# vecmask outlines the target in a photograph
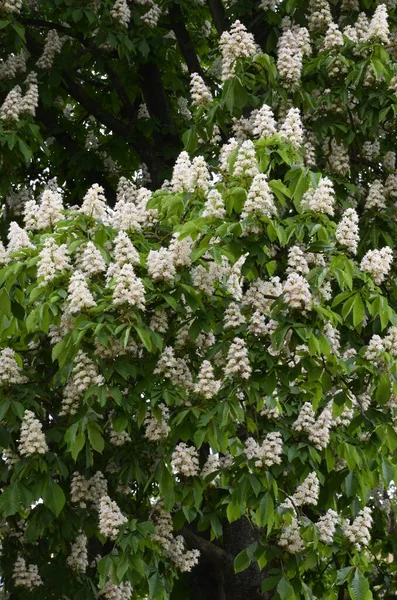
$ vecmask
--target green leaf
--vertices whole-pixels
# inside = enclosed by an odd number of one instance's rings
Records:
[[[4,517],[7,517],[15,514],[18,512],[21,505],[21,495],[18,482],[14,482],[14,483],[4,489],[0,496],[0,509]]]
[[[360,294],[357,293],[354,298],[353,309],[353,323],[354,327],[362,326],[361,325],[363,320],[365,316],[365,309]]]
[[[270,493],[266,493],[262,497],[258,508],[256,514],[256,522],[259,527],[263,527],[268,526],[269,532],[272,527],[274,520],[274,503],[272,497]]]
[[[235,574],[239,573],[244,570],[249,566],[251,562],[250,559],[247,554],[247,550],[245,549],[242,551],[235,557],[234,562],[234,570]]]
[[[347,581],[350,577],[352,574],[354,567],[350,566],[338,570],[337,573],[336,585],[341,585]]]
[[[33,155],[32,151],[30,148],[22,139],[18,138],[18,145],[27,165],[28,165]]]
[[[97,422],[93,421],[89,421],[87,425],[88,438],[92,448],[99,453],[102,453],[105,445],[104,439],[101,432],[101,428]]]
[[[76,462],[78,456],[80,452],[83,448],[85,444],[86,440],[85,434],[81,433],[79,433],[76,437],[73,445],[71,449],[71,453],[72,457]]]
[[[277,586],[277,591],[280,597],[280,600],[295,600],[296,597],[294,591],[292,587],[286,578],[287,577],[282,577],[279,582]]]
[[[43,500],[45,505],[57,516],[59,515],[65,504],[66,499],[63,491],[61,487],[50,477],[48,484],[44,490],[43,495]]]
[[[357,568],[351,582],[348,587],[351,600],[371,600],[373,597],[372,593],[370,590],[368,581]]]

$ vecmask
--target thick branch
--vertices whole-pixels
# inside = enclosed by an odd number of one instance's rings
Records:
[[[216,563],[220,564],[225,568],[233,569],[233,556],[218,546],[206,540],[185,526],[177,532],[183,536],[189,549],[197,549],[208,559]]]
[[[181,8],[179,4],[173,3],[173,4],[169,12],[171,17],[172,24],[172,28],[175,34],[182,53],[189,71],[189,73],[197,73],[204,77],[204,73],[202,69],[194,48],[193,44],[188,31],[185,25],[185,20]]]
[[[213,20],[215,27],[220,35],[229,28],[228,22],[225,13],[223,5],[221,0],[208,0],[208,4]]]

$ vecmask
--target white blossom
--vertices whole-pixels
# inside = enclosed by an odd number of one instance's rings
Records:
[[[269,106],[264,103],[261,108],[257,112],[253,124],[253,136],[260,138],[267,138],[271,137],[277,133],[277,125],[274,116],[273,112]]]
[[[174,472],[187,477],[198,475],[199,469],[198,452],[196,448],[189,446],[185,443],[181,441],[175,448],[172,454],[171,464]]]
[[[7,254],[25,248],[34,248],[35,246],[31,243],[28,235],[26,231],[20,227],[17,223],[13,221],[10,224],[7,236],[8,239]]]
[[[239,149],[237,155],[234,165],[233,169],[233,173],[235,177],[242,177],[253,178],[259,174],[258,162],[257,161],[255,148],[253,142],[250,140],[246,140]]]
[[[76,265],[84,274],[88,276],[97,274],[106,271],[106,265],[103,257],[99,249],[95,245],[92,241],[89,241],[80,248],[76,258]]]
[[[98,371],[97,365],[83,351],[79,350],[75,358],[71,375],[64,388],[62,404],[60,415],[70,414],[72,415],[76,413],[82,397],[87,389],[92,386],[101,386],[104,382],[104,378]]]
[[[35,454],[44,454],[49,450],[46,441],[45,436],[42,430],[42,425],[38,419],[37,419],[32,411],[26,409],[22,422],[20,433],[20,438],[18,448],[19,453],[23,456],[31,456]]]
[[[21,384],[26,382],[27,380],[21,373],[22,370],[17,361],[15,357],[15,351],[8,347],[7,347],[0,351],[0,385],[4,386],[8,384]]]
[[[212,95],[209,89],[206,85],[202,77],[197,73],[192,73],[190,77],[191,78],[190,87],[190,91],[192,98],[192,104],[196,106],[204,106],[212,101]]]
[[[369,41],[374,40],[385,44],[389,43],[389,36],[388,13],[387,8],[385,4],[380,4],[376,9],[374,14],[369,24],[369,26],[365,36],[365,39]]]
[[[304,545],[303,540],[300,533],[299,523],[297,518],[293,516],[291,523],[282,528],[281,535],[279,540],[278,545],[285,549],[288,553],[295,554],[304,551]]]
[[[25,560],[22,556],[18,555],[13,567],[12,578],[16,587],[21,587],[30,590],[34,589],[36,587],[43,585],[43,582],[39,574],[37,565],[31,564],[27,566]]]
[[[78,573],[85,573],[87,569],[88,565],[87,538],[85,534],[79,534],[74,541],[71,546],[70,553],[65,562],[72,568],[72,570]]]
[[[280,129],[280,135],[295,148],[298,149],[303,145],[304,139],[303,127],[301,119],[300,112],[298,108],[291,108],[288,112],[286,117]]]
[[[129,304],[131,306],[136,306],[138,309],[145,310],[145,288],[141,279],[135,274],[133,266],[128,263],[123,265],[120,271],[115,278],[116,282],[113,292],[113,304],[116,306],[125,304]]]
[[[343,214],[342,218],[337,227],[335,234],[336,239],[341,245],[346,247],[348,251],[355,255],[357,251],[359,240],[359,228],[358,224],[359,220],[356,210],[352,208],[347,208]]]
[[[204,209],[202,214],[203,218],[213,218],[224,219],[226,215],[226,211],[224,202],[222,196],[218,190],[214,189],[208,193],[206,201],[204,205]]]
[[[227,362],[225,368],[225,376],[238,376],[244,379],[249,379],[252,371],[248,355],[248,352],[245,341],[241,338],[235,337],[230,345],[227,357]]]
[[[368,546],[371,538],[371,532],[372,522],[371,509],[368,507],[364,507],[358,514],[358,516],[354,519],[352,523],[346,522],[342,527],[344,534],[357,550],[360,550],[364,547]]]
[[[39,260],[37,264],[37,277],[42,279],[41,285],[45,285],[55,279],[58,271],[58,274],[64,270],[69,270],[72,268],[69,254],[66,244],[58,245],[53,237],[47,237],[43,247],[39,254]]]
[[[220,47],[222,58],[222,80],[225,81],[233,77],[236,69],[237,59],[242,58],[248,58],[252,56],[258,51],[252,34],[248,33],[246,27],[238,20],[231,25],[230,31],[226,31],[222,33],[220,41]]]
[[[167,437],[170,431],[169,420],[169,409],[165,404],[161,404],[157,407],[161,410],[161,419],[159,420],[153,415],[151,414],[146,417],[144,421],[145,431],[145,437],[152,441],[158,441]]]
[[[274,201],[274,196],[267,182],[267,178],[265,174],[257,174],[254,178],[250,187],[248,193],[241,216],[242,219],[252,216],[260,217],[262,216],[270,218],[278,213]]]
[[[97,184],[93,184],[84,197],[83,202],[80,209],[79,209],[82,214],[89,216],[95,219],[100,221],[107,222],[108,216],[108,209],[105,196],[103,188]]]
[[[204,360],[202,364],[199,371],[197,381],[194,386],[193,391],[197,394],[207,399],[212,398],[217,395],[222,385],[221,381],[216,380],[214,374],[213,368],[211,364],[208,360]]]
[[[313,302],[312,296],[308,282],[299,274],[295,272],[289,274],[283,286],[284,300],[286,304],[292,308],[295,308],[304,311],[310,310]]]
[[[335,195],[333,183],[328,177],[322,177],[320,180],[316,189],[310,188],[304,195],[302,199],[302,206],[315,212],[327,214],[333,216],[334,214]]]
[[[58,33],[54,28],[48,31],[45,41],[43,52],[40,58],[36,63],[37,67],[47,70],[51,69],[56,55],[60,53],[62,49],[63,44],[67,38],[63,37],[60,37]]]
[[[360,269],[369,273],[376,284],[381,284],[390,270],[393,259],[393,253],[390,247],[386,246],[380,250],[369,250],[364,256],[360,264]]]
[[[113,540],[117,538],[120,526],[126,523],[128,520],[121,512],[116,502],[111,500],[108,495],[104,495],[100,500],[99,509],[99,530],[101,534]]]
[[[126,0],[115,0],[110,12],[113,19],[119,22],[122,26],[127,27],[129,23],[131,17],[131,13]]]
[[[68,300],[70,313],[76,313],[84,309],[96,306],[96,303],[92,294],[89,289],[86,277],[80,270],[76,270],[72,275],[69,282],[68,291]]]
[[[320,517],[316,524],[319,531],[319,537],[321,541],[328,544],[332,544],[336,526],[339,521],[339,517],[336,511],[329,509],[324,515]]]

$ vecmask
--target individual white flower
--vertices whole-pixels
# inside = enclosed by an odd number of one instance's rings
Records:
[[[121,513],[121,512],[116,502],[111,500],[108,495],[104,495],[100,500],[99,509],[99,530],[101,534],[113,540],[116,539],[119,533],[119,528],[129,520]]]
[[[171,188],[173,192],[186,192],[191,190],[192,182],[192,163],[187,152],[183,150],[179,155],[175,163],[173,170],[171,181]]]
[[[393,253],[390,247],[386,246],[380,250],[369,250],[364,256],[360,264],[360,269],[369,273],[376,284],[381,284],[390,270],[393,259]]]
[[[314,212],[325,213],[333,217],[334,213],[335,195],[333,183],[328,177],[322,177],[320,180],[316,189],[310,188],[304,195],[302,199],[302,207],[306,208]]]
[[[42,430],[42,425],[38,419],[37,419],[32,411],[26,409],[22,422],[20,433],[20,438],[18,448],[19,453],[23,456],[31,456],[35,454],[44,454],[49,450],[46,441],[45,436]]]
[[[70,488],[71,503],[79,504],[81,508],[86,508],[86,501],[88,500],[89,492],[89,480],[86,480],[82,475],[77,472],[73,472]]]
[[[284,85],[293,89],[297,86],[300,80],[302,68],[303,53],[297,44],[296,34],[292,30],[286,29],[282,34],[278,41],[277,48],[277,68]]]
[[[299,149],[303,145],[304,139],[303,127],[301,119],[300,112],[298,108],[291,108],[288,112],[286,117],[280,129],[280,135],[294,147],[294,148]]]
[[[191,178],[190,191],[200,191],[207,192],[210,184],[211,177],[209,171],[208,166],[203,156],[196,156],[193,160],[191,164]]]
[[[4,121],[18,121],[21,112],[23,107],[23,99],[20,85],[17,85],[8,93],[3,103],[0,108],[0,119]]]
[[[292,501],[292,505],[296,507],[304,505],[317,505],[319,497],[320,490],[320,486],[317,474],[315,472],[311,472],[299,486],[298,486],[291,499]]]
[[[241,22],[237,20],[232,25],[229,31],[226,31],[222,33],[220,41],[220,47],[222,58],[222,80],[226,81],[234,76],[238,58],[248,58],[252,56],[258,51],[252,34],[248,33],[246,28]]]
[[[225,375],[238,376],[244,379],[248,379],[251,375],[252,370],[248,356],[248,352],[245,341],[241,338],[235,337],[230,345],[227,357],[227,362],[225,368]]]
[[[215,379],[213,368],[211,364],[208,360],[204,360],[202,364],[199,371],[197,381],[194,386],[193,391],[197,394],[207,399],[212,398],[217,395],[221,387],[222,382]]]
[[[113,304],[116,306],[126,304],[136,307],[141,310],[145,310],[145,288],[141,279],[135,274],[133,266],[128,263],[123,265],[120,271],[115,277],[116,282],[113,292]]]
[[[90,308],[97,305],[94,298],[88,287],[87,281],[85,275],[77,269],[72,275],[69,282],[68,291],[68,299],[69,309],[72,314],[80,311],[83,309]]]
[[[131,13],[126,0],[115,0],[110,12],[113,19],[119,22],[122,26],[127,27],[129,23],[131,17]]]
[[[202,214],[203,218],[213,218],[224,219],[226,215],[226,211],[224,202],[222,196],[218,190],[214,189],[208,193],[207,199],[204,205],[204,209]]]
[[[79,534],[76,538],[74,542],[72,543],[70,553],[65,562],[72,568],[72,570],[78,573],[85,573],[88,567],[87,537],[83,534]]]
[[[320,517],[316,524],[319,531],[319,537],[322,542],[329,544],[333,543],[333,538],[335,533],[336,527],[339,521],[339,517],[337,512],[330,508],[324,515]]]
[[[199,467],[198,452],[196,448],[189,446],[185,443],[181,441],[176,447],[172,455],[171,463],[174,472],[180,475],[187,477],[198,475],[199,471]]]
[[[191,78],[190,87],[190,93],[192,97],[192,104],[196,106],[204,106],[212,101],[212,95],[209,89],[206,85],[202,77],[196,73],[192,73],[190,77]]]
[[[341,245],[346,247],[348,251],[355,255],[357,251],[359,240],[359,228],[358,224],[359,220],[356,210],[352,208],[347,208],[343,214],[342,218],[337,227],[335,234],[336,239]]]

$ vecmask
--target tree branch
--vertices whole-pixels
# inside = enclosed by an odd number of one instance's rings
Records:
[[[184,525],[178,532],[179,534],[183,536],[189,549],[198,549],[204,555],[211,560],[219,564],[220,563],[226,568],[233,569],[233,556],[215,544],[206,540]]]
[[[208,4],[212,17],[215,27],[220,35],[229,28],[227,17],[226,19],[224,8],[221,0],[208,0]]]
[[[204,77],[204,73],[202,69],[194,48],[193,44],[188,31],[185,25],[185,20],[181,8],[179,4],[173,3],[169,13],[171,17],[172,24],[172,28],[175,34],[182,53],[190,74],[195,72]]]

